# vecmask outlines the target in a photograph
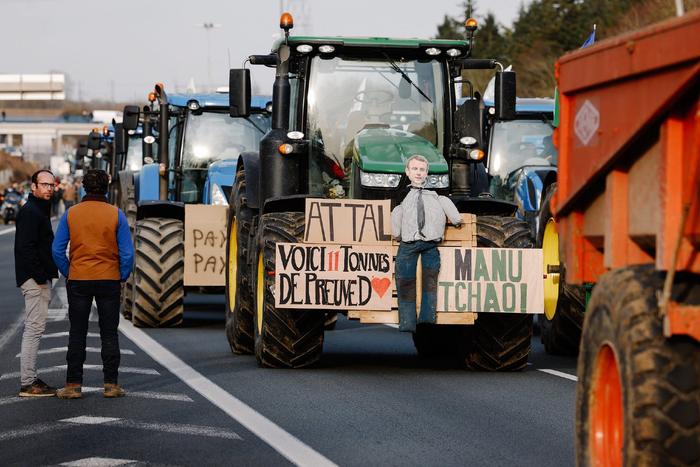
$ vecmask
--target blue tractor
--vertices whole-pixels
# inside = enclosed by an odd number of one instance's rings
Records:
[[[133,181],[136,212],[134,239],[136,254],[134,270],[124,298],[124,314],[131,317],[134,325],[144,327],[167,327],[181,324],[183,317],[183,298],[188,289],[222,293],[224,284],[226,213],[240,154],[257,154],[260,139],[270,128],[269,98],[255,96],[251,100],[251,114],[245,117],[236,118],[230,117],[228,94],[176,94],[168,96],[162,85],[156,84],[151,105],[139,110],[132,108],[125,114],[124,125],[127,132],[136,131],[140,121],[142,142],[142,166]],[[137,111],[140,118],[135,120],[133,116]]]

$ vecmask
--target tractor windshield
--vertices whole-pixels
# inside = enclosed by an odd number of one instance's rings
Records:
[[[203,190],[208,168],[211,163],[221,160],[236,160],[242,152],[259,150],[259,141],[270,126],[269,117],[263,114],[252,113],[248,119],[230,117],[227,113],[211,112],[204,112],[198,115],[190,113],[186,122],[182,153],[182,160],[183,178],[181,200],[187,203],[201,203]]]
[[[493,127],[491,141],[488,156],[488,171],[491,178],[490,192],[497,198],[512,201],[515,180],[519,169],[525,167],[557,166],[557,152],[552,143],[552,126],[547,122],[540,120],[515,120],[506,122],[496,122]]]
[[[444,143],[445,108],[444,97],[445,91],[444,84],[447,80],[444,63],[434,60],[408,60],[392,59],[387,56],[374,59],[357,59],[349,57],[337,57],[330,59],[316,57],[312,58],[307,99],[307,127],[309,136],[315,148],[309,176],[310,189],[313,194],[321,193],[329,178],[338,179],[346,186],[351,163],[353,137],[364,128],[374,126],[397,129],[413,133],[426,139],[442,151]]]

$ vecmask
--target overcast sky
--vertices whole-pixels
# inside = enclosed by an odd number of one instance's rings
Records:
[[[279,31],[278,22],[281,4],[295,16],[295,34],[401,37],[433,37],[445,14],[453,16],[460,14],[462,0],[111,0],[0,0],[2,15],[0,73],[37,73],[66,72],[69,82],[69,98],[86,100],[97,98],[142,102],[156,81],[163,81],[167,90],[183,89],[193,80],[198,90],[207,85],[227,85],[229,63],[238,68],[249,54],[268,52],[274,37]],[[477,0],[477,17],[492,11],[500,23],[510,26],[523,0]],[[268,70],[254,67],[254,90],[269,92],[273,74]],[[216,26],[205,30],[204,23],[212,23]]]

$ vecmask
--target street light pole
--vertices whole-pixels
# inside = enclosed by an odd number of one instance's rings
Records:
[[[207,65],[208,85],[209,91],[213,90],[212,78],[211,69],[211,48],[210,31],[215,28],[221,27],[221,24],[216,24],[212,22],[204,22],[195,26],[199,27],[203,27],[206,33],[207,45]]]

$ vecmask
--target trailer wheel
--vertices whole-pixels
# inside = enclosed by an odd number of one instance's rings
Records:
[[[538,221],[539,231],[537,246],[543,250],[544,272],[547,276],[544,281],[545,307],[545,314],[540,318],[541,332],[541,340],[548,353],[558,355],[577,355],[585,309],[585,287],[567,284],[565,280],[565,266],[560,263],[558,235],[556,228],[556,222],[551,214],[550,201],[557,188],[556,183],[549,186],[543,199]],[[554,271],[548,273],[548,267]],[[559,271],[555,272],[558,266]]]
[[[274,288],[275,248],[278,242],[301,242],[304,229],[304,213],[292,212],[263,214],[258,229],[256,257],[257,271],[255,282],[255,297],[256,311],[254,315],[255,353],[258,364],[263,367],[278,368],[298,368],[310,366],[320,359],[323,345],[325,313],[321,310],[287,309],[277,309],[274,305],[275,299],[273,293]]]
[[[493,371],[511,371],[522,370],[526,366],[531,347],[532,325],[532,315],[511,313],[480,313],[474,325],[462,327],[463,335],[460,341],[460,354],[467,368],[472,370]],[[492,216],[477,216],[477,245],[481,247],[504,248],[533,248],[533,242],[528,224],[515,218]]]
[[[233,353],[240,354],[250,354],[254,352],[253,321],[253,313],[254,305],[249,262],[248,244],[253,218],[253,210],[247,206],[245,173],[242,168],[237,173],[230,201],[227,235],[226,262],[227,266],[225,270],[226,284],[226,336]]]
[[[700,343],[683,336],[663,337],[663,322],[658,313],[656,292],[663,287],[663,277],[650,266],[621,268],[603,275],[594,290],[586,313],[578,362],[578,379],[576,403],[576,447],[577,465],[662,465],[683,466],[700,464]],[[693,288],[691,282],[683,285],[686,291]],[[698,293],[697,283],[694,290]]]
[[[183,303],[184,290],[183,286],[184,264],[184,230],[182,221],[168,218],[148,218],[136,222],[135,244],[134,291],[134,301],[132,311],[132,321],[136,327],[169,327],[181,324],[184,310]]]

